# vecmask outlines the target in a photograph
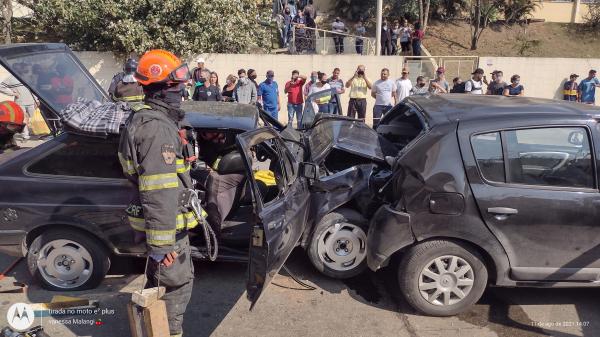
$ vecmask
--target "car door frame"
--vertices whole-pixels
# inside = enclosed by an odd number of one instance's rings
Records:
[[[247,296],[251,303],[250,309],[252,309],[271,281],[281,268],[292,251],[297,245],[305,231],[310,202],[310,196],[307,179],[300,174],[300,164],[291,152],[283,140],[273,128],[265,127],[240,134],[236,138],[236,142],[244,161],[253,196],[254,216],[252,235],[249,245],[249,252],[247,288]],[[251,147],[255,145],[271,139],[277,142],[284,153],[278,153],[278,156],[284,155],[288,156],[296,173],[293,177],[292,181],[288,181],[280,197],[264,205],[261,199],[258,186],[253,174]],[[287,170],[286,165],[280,162],[282,169]],[[275,243],[279,243],[279,247],[272,247]]]
[[[484,184],[493,187],[513,187],[523,189],[591,193],[600,194],[599,184],[600,170],[600,138],[598,132],[600,125],[597,120],[584,115],[576,115],[568,119],[562,116],[542,120],[538,118],[526,118],[515,120],[509,120],[499,117],[490,117],[483,125],[480,120],[462,122],[458,129],[457,133],[467,176],[470,184]],[[590,151],[593,155],[592,161],[594,176],[594,188],[558,187],[538,185],[517,184],[508,182],[492,182],[483,177],[475,157],[471,141],[473,136],[480,134],[526,129],[543,128],[561,128],[575,127],[586,129],[590,144]],[[518,275],[524,280],[542,280],[551,268],[535,267],[514,267],[510,257],[513,253],[509,247],[503,247],[508,258],[512,276]],[[554,277],[563,277],[572,276],[570,280],[575,281],[584,281],[583,279],[600,274],[600,268],[566,268],[552,268]],[[502,148],[504,163],[505,177],[509,176],[507,157],[506,141],[502,139]],[[485,225],[494,235],[501,242],[498,232],[482,218]]]

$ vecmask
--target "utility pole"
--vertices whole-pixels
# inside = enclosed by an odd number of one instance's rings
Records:
[[[376,45],[376,55],[379,56],[381,55],[381,43],[382,23],[383,1],[384,0],[377,0],[377,10],[376,39],[375,43]]]

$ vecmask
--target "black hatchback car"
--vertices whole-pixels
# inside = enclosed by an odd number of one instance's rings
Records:
[[[399,287],[409,303],[421,312],[431,315],[442,316],[460,313],[479,300],[486,286],[521,287],[598,287],[600,282],[600,196],[598,183],[600,156],[600,109],[592,106],[544,99],[449,94],[409,98],[393,108],[382,120],[376,131],[403,149],[393,161],[393,177],[383,191],[386,201],[372,218],[367,240],[368,266],[374,271],[389,264],[397,269]]]
[[[222,225],[219,241],[219,260],[249,261],[249,297],[254,303],[272,277],[282,266],[293,248],[299,245],[305,248],[314,266],[328,276],[342,278],[356,275],[366,268],[366,236],[368,222],[364,213],[355,211],[362,208],[376,209],[369,187],[369,178],[382,167],[389,169],[384,157],[397,154],[397,148],[362,122],[344,117],[314,114],[312,104],[307,104],[306,117],[298,130],[283,126],[251,105],[227,103],[186,102],[181,106],[186,112],[186,118],[196,132],[219,132],[226,137],[217,144],[197,138],[199,158],[207,163],[215,163],[214,170],[221,174],[240,174],[245,176],[234,205]],[[65,44],[26,44],[0,46],[0,63],[29,88],[40,100],[42,113],[57,136],[38,147],[0,154],[0,251],[27,256],[29,270],[48,288],[74,290],[94,287],[105,277],[112,255],[144,256],[145,246],[134,242],[133,232],[127,223],[124,211],[132,193],[132,185],[124,178],[117,156],[118,135],[94,137],[80,130],[66,129],[58,111],[80,98],[104,101],[107,95]],[[194,229],[191,234],[194,258],[206,258],[203,236]],[[35,74],[19,73],[22,63],[34,64]],[[59,64],[63,74],[56,75]],[[329,91],[315,95],[332,95]],[[317,96],[309,96],[309,101],[316,100]]]

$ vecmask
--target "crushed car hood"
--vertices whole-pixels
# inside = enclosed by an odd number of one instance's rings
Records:
[[[309,132],[309,143],[311,151],[311,158],[314,163],[321,163],[332,149],[336,149],[379,162],[385,162],[385,156],[395,156],[398,151],[396,147],[378,134],[375,130],[360,121],[346,118],[330,117],[322,117],[315,122]]]

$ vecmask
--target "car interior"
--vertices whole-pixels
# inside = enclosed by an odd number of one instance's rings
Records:
[[[247,175],[243,157],[235,145],[235,139],[237,135],[235,131],[218,131],[221,136],[217,139],[210,139],[205,135],[217,132],[214,130],[197,130],[199,159],[205,162],[217,173],[221,175],[234,174]],[[278,146],[270,139],[255,146],[251,149],[253,165],[252,169],[254,173],[262,204],[267,204],[279,197],[284,189],[283,174]],[[254,224],[250,222],[254,217],[254,208],[250,181],[247,176],[241,182],[236,190],[235,201],[229,213],[221,225],[221,231],[220,241],[228,246],[239,247],[246,247]],[[196,188],[210,194],[202,184],[198,183]]]

